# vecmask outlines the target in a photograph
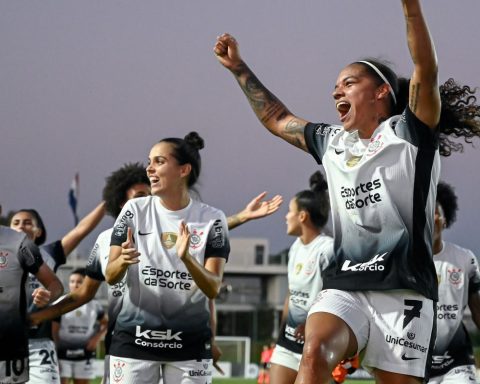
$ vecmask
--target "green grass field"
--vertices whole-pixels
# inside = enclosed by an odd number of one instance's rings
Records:
[[[213,380],[213,384],[255,384],[258,382],[254,379],[240,379],[233,378],[231,379],[215,379]],[[344,383],[347,384],[371,384],[375,383],[373,381],[365,380],[348,380]],[[97,379],[93,381],[92,380],[92,384],[100,384],[101,380],[102,379]]]

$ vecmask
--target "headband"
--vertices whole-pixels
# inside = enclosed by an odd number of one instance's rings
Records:
[[[380,70],[373,64],[367,61],[358,61],[358,63],[362,63],[367,65],[373,69],[377,74],[389,87],[390,95],[391,93],[395,106],[397,103],[396,97],[395,95],[392,87],[390,83]]]

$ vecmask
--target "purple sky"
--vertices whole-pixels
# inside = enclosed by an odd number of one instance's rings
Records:
[[[289,199],[298,191],[308,186],[308,178],[317,168],[313,158],[269,134],[258,122],[232,76],[217,63],[212,51],[216,36],[224,32],[231,32],[239,42],[243,57],[258,76],[295,114],[315,122],[338,122],[331,93],[338,71],[348,63],[365,56],[382,57],[392,61],[400,75],[410,75],[411,71],[400,1],[370,0],[281,1],[277,0],[247,1],[243,0],[173,1],[62,1],[45,0],[41,1],[0,1],[0,108],[2,123],[0,140],[1,176],[0,201],[5,211],[33,207],[40,211],[48,228],[50,241],[58,239],[72,227],[73,221],[67,201],[67,192],[75,172],[80,172],[79,212],[82,217],[100,201],[105,176],[126,162],[144,161],[152,144],[166,136],[182,136],[195,129],[204,137],[203,168],[199,188],[204,201],[230,214],[242,208],[249,199],[264,190],[283,195],[286,201],[280,212],[261,222],[255,222],[233,231],[232,236],[269,237],[272,253],[288,247],[294,240],[285,235],[285,216]],[[480,86],[479,22],[480,4],[479,0],[424,0],[424,10],[436,44],[442,81],[454,76],[460,82]],[[447,238],[480,254],[480,237],[478,233],[479,141],[476,148],[443,161],[442,178],[456,186],[460,207],[457,224],[445,233]],[[99,231],[79,247],[87,252]],[[111,226],[113,220],[105,219],[98,230]]]

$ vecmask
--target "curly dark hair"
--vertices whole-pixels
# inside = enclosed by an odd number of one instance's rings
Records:
[[[446,223],[446,227],[449,228],[456,220],[456,215],[458,208],[457,197],[452,186],[446,183],[447,182],[440,181],[437,186],[437,196],[436,200],[438,204],[442,207],[444,214]]]
[[[474,95],[476,88],[473,89],[468,86],[462,86],[458,84],[451,78],[440,87],[440,93],[442,101],[442,114],[439,128],[440,134],[440,154],[444,156],[448,156],[453,152],[463,152],[463,144],[454,141],[450,138],[463,138],[465,142],[471,144],[474,137],[480,137],[480,106],[476,104],[477,99]]]
[[[323,228],[328,220],[330,208],[328,193],[328,185],[323,175],[320,171],[316,171],[309,179],[310,189],[299,192],[294,196],[299,210],[304,210],[308,213],[313,224],[318,228]]]
[[[475,93],[477,89],[464,85],[460,85],[453,79],[451,78],[439,87],[442,106],[440,121],[438,129],[439,135],[439,154],[445,157],[449,156],[454,152],[463,152],[463,144],[455,140],[461,138],[467,143],[471,144],[474,137],[480,138],[480,106],[476,104],[477,99]],[[391,101],[391,114],[401,114],[408,104],[409,86],[410,81],[406,78],[398,77],[390,67],[390,63],[383,60],[372,58],[362,59],[371,63],[383,74],[390,84],[396,97],[397,102],[396,104]],[[360,62],[355,62],[351,64],[358,64],[363,66],[366,72],[370,74],[376,80],[379,85],[385,81],[367,64]]]
[[[106,179],[106,183],[103,192],[103,198],[106,203],[106,210],[109,215],[116,217],[120,214],[122,205],[125,204],[127,198],[126,195],[127,191],[135,184],[145,184],[150,185],[150,183],[146,173],[145,167],[142,163],[136,162],[138,163],[127,163],[121,168],[115,171],[109,176]]]

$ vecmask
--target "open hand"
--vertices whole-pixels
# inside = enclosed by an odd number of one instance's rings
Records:
[[[184,221],[183,220],[180,224],[179,231],[177,238],[176,245],[177,254],[180,259],[183,260],[189,255],[188,252],[190,241],[190,239],[191,235],[189,230],[188,227]]]

